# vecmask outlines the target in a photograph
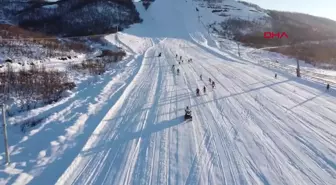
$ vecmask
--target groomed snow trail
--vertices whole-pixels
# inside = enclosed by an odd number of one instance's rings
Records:
[[[119,185],[123,184],[146,185],[150,184],[189,185],[203,184],[248,185],[336,185],[336,97],[322,89],[310,86],[291,76],[279,74],[277,79],[274,78],[274,72],[247,60],[234,56],[232,51],[221,50],[215,47],[215,41],[207,34],[207,30],[198,21],[195,9],[190,1],[167,0],[156,0],[146,12],[140,4],[136,5],[145,21],[141,24],[136,25],[122,33],[115,39],[134,56],[135,60],[127,64],[124,71],[119,78],[112,77],[112,81],[107,84],[93,104],[89,100],[78,98],[86,104],[79,103],[73,106],[89,106],[89,113],[83,114],[71,110],[71,105],[60,113],[66,113],[66,118],[70,119],[71,113],[76,114],[73,119],[82,127],[71,131],[84,130],[87,137],[72,135],[66,145],[52,154],[40,152],[40,159],[23,172],[14,171],[19,177],[15,181],[20,184],[94,184]],[[183,116],[185,106],[190,106],[193,113],[193,121],[184,121]],[[10,176],[1,181],[9,184],[16,179]],[[212,88],[208,80],[210,78],[216,82],[216,88]],[[178,75],[172,69],[173,64],[182,72]],[[120,96],[116,96],[112,91],[122,88]],[[195,91],[197,87],[201,89],[201,96],[196,96]],[[183,62],[175,58],[176,54],[183,56]],[[68,147],[73,143],[77,144],[74,150]],[[207,87],[207,93],[202,93],[203,86]],[[89,129],[84,129],[84,123],[90,125]],[[188,63],[187,58],[192,58],[194,62]],[[15,147],[20,149],[21,144]],[[198,76],[202,74],[203,80]]]
[[[335,155],[336,147],[335,140],[336,134],[335,119],[336,115],[335,98],[319,90],[301,84],[293,78],[280,77],[274,80],[271,72],[260,67],[240,62],[229,62],[190,42],[173,39],[166,39],[159,41],[146,52],[142,67],[135,80],[127,89],[121,98],[106,116],[90,138],[82,151],[56,184],[229,184],[333,184],[336,176]],[[184,107],[188,105],[192,107],[194,118],[192,122],[183,121]],[[182,54],[184,58],[194,58],[192,63],[183,62],[180,66],[175,58],[175,53]],[[204,84],[207,88],[207,93],[196,98],[195,93],[196,87],[203,88]],[[175,74],[171,68],[174,63],[181,71],[180,75]],[[213,79],[216,83],[215,89],[211,88],[207,78]],[[184,45],[183,50],[179,49],[177,45]],[[204,80],[198,79],[201,73]],[[156,57],[161,51],[162,57]]]

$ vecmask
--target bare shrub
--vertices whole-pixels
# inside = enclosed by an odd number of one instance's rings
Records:
[[[88,60],[84,61],[80,64],[75,64],[69,67],[73,70],[81,72],[88,73],[91,75],[99,75],[103,74],[106,70],[106,63],[101,60]]]
[[[69,81],[67,74],[65,72],[55,71],[47,71],[44,67],[38,68],[34,66],[27,70],[22,69],[16,73],[8,64],[7,71],[0,73],[0,101],[3,102],[9,99],[9,97],[16,98],[20,101],[20,108],[19,112],[36,108],[36,104],[49,104],[55,102],[61,98],[62,94],[65,90],[70,90],[74,88],[75,84]]]
[[[98,57],[100,58],[104,58],[105,61],[116,62],[122,60],[122,58],[126,56],[126,53],[123,51],[117,51],[117,52],[109,50],[102,50],[102,54]],[[107,60],[108,59],[110,60]]]

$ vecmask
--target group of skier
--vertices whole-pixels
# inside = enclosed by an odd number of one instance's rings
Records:
[[[178,76],[180,72],[180,71],[178,67],[176,70],[177,74]],[[174,73],[175,69],[175,65],[172,65],[172,70]]]
[[[185,110],[185,116],[184,116],[186,120],[188,119],[192,119],[191,112],[190,108],[187,106]],[[212,86],[212,88],[215,88],[215,82],[210,78],[209,77],[209,81]],[[196,95],[199,96],[200,96],[200,89],[198,88],[196,88]],[[204,94],[206,94],[206,87],[204,84],[203,89]],[[200,75],[201,81],[202,79],[202,75]]]
[[[176,59],[180,58],[179,59],[179,63],[178,61],[179,64],[183,63],[182,56],[178,57],[177,53],[176,55]],[[179,68],[178,67],[176,70],[177,74],[178,76],[180,72]],[[189,64],[191,61],[192,63],[192,59],[191,58],[187,60]],[[172,65],[172,70],[175,71],[175,65]]]
[[[188,119],[192,119],[191,111],[188,105],[185,110],[185,114],[184,118],[187,120]],[[183,59],[182,56],[180,56],[176,54],[175,58],[178,60],[179,60],[179,64],[183,63]],[[178,67],[177,70],[175,65],[172,65],[172,70],[174,71],[176,70],[178,76],[180,72],[180,70]],[[215,82],[210,78],[209,77],[210,86],[211,84],[212,88],[215,88]],[[200,96],[201,92],[200,94],[200,89],[198,88],[196,88],[196,95],[199,96]],[[203,88],[203,93],[206,94],[207,90],[206,85],[204,85]],[[188,63],[192,62],[192,59],[191,58],[187,60]],[[202,81],[202,75],[201,73],[200,78]]]
[[[213,89],[214,87],[215,89],[215,82],[210,78],[209,77],[209,81]],[[200,95],[200,91],[198,87],[196,90],[196,95],[199,96]],[[204,95],[206,92],[206,87],[204,84],[203,89]],[[202,73],[200,76],[200,80],[202,80]]]
[[[178,54],[175,55],[176,59],[180,58],[179,59],[179,64],[183,63],[182,56],[178,57]],[[192,62],[192,58],[190,58],[186,61],[189,63]]]

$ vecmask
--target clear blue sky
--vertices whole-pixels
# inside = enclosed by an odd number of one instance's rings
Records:
[[[324,17],[331,19],[336,21],[336,0],[242,0],[244,1],[253,3],[258,5],[262,8],[275,10],[288,11],[296,12],[305,13],[317,16]]]

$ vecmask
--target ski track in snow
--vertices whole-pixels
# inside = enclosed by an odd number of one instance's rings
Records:
[[[333,91],[327,92],[320,86],[308,81],[299,80],[288,74],[280,73],[277,79],[273,78],[275,71],[258,65],[248,57],[240,58],[231,50],[221,49],[214,39],[197,19],[197,13],[189,2],[173,0],[169,1],[157,0],[146,12],[139,2],[137,8],[145,18],[143,24],[135,25],[122,33],[105,37],[112,43],[118,43],[131,55],[114,69],[88,85],[83,82],[78,86],[78,92],[56,104],[34,110],[28,114],[22,114],[15,118],[21,120],[39,115],[50,115],[42,124],[22,137],[18,134],[10,140],[11,144],[12,163],[8,166],[0,168],[0,184],[132,184],[137,185],[158,184],[191,185],[201,184],[252,185],[260,184],[317,185],[336,185],[336,97]],[[183,116],[185,106],[190,106],[193,113],[193,121],[185,121]],[[182,55],[184,62],[180,63],[174,54]],[[173,64],[181,71],[179,75],[171,68]],[[212,88],[208,78],[216,81],[216,87]],[[195,91],[197,87],[201,89],[201,96],[196,96]],[[203,86],[207,86],[207,93],[202,93]],[[191,63],[186,62],[188,58],[194,59]],[[228,44],[225,48],[235,48]],[[203,74],[203,81],[198,77]]]

